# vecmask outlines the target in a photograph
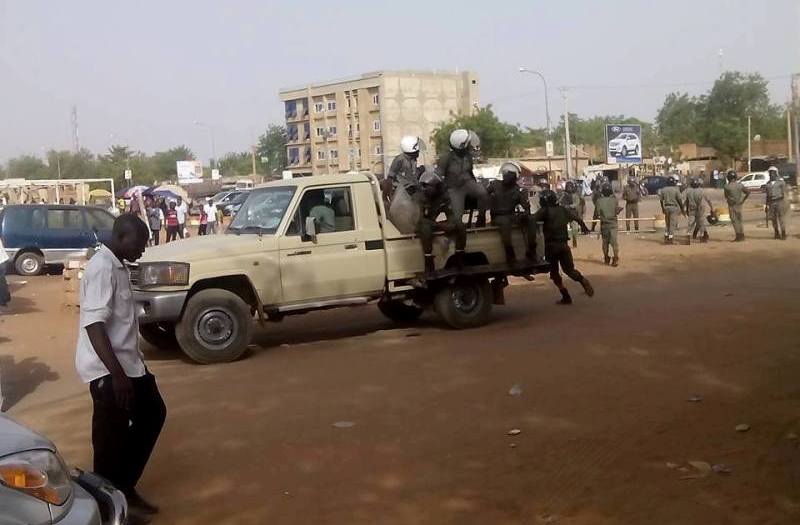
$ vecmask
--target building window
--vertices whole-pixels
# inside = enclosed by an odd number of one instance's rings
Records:
[[[294,119],[297,115],[297,101],[291,100],[293,101],[285,101],[285,115],[286,119]]]
[[[325,160],[326,158],[326,152],[323,150],[318,150],[317,153],[317,159],[320,160]]]
[[[294,124],[291,124],[287,126],[287,137],[288,141],[294,141],[298,140],[299,135],[298,126]]]
[[[350,157],[353,158],[359,158],[360,156],[360,149],[358,148],[350,148]]]
[[[335,126],[331,126],[328,128],[328,132],[329,136],[336,136],[337,134],[337,127]]]
[[[302,104],[302,116],[304,117],[308,117],[309,113],[309,101],[307,98],[301,100]]]
[[[333,159],[338,159],[338,150],[334,149],[333,149],[331,150],[330,151],[330,158]]]
[[[325,128],[323,127],[317,127],[316,130],[316,136],[319,137],[323,137],[326,135]]]
[[[316,113],[320,113],[324,112],[324,105],[322,102],[318,102],[314,104],[315,110]]]
[[[330,111],[335,111],[336,109],[336,102],[334,101],[328,101],[327,104],[327,110]]]
[[[376,132],[380,132],[381,128],[381,124],[379,120],[374,120],[373,123],[373,131]]]
[[[373,105],[378,105],[379,103],[379,94],[376,93],[372,95],[372,101]]]
[[[375,155],[382,155],[383,153],[382,146],[383,145],[379,144],[375,146],[374,151]]]
[[[309,140],[311,136],[310,131],[310,124],[306,122],[303,127],[304,131],[304,140]]]
[[[299,164],[300,160],[300,152],[299,148],[295,147],[293,148],[288,148],[288,159],[290,165],[295,165]]]

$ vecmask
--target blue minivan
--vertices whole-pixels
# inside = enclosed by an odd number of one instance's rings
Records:
[[[9,205],[0,209],[0,238],[16,273],[20,275],[31,276],[40,274],[46,265],[57,264],[64,264],[67,255],[77,252],[86,252],[97,245],[97,241],[109,243],[115,217],[104,209],[86,206],[66,205],[26,204],[24,205]]]

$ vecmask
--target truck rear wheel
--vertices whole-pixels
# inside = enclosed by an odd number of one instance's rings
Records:
[[[406,304],[401,301],[388,301],[380,300],[378,303],[378,307],[382,314],[393,321],[401,323],[408,322],[412,322],[418,319],[423,312],[422,308],[415,305],[410,305]]]
[[[487,279],[462,279],[439,290],[434,297],[434,303],[436,310],[448,326],[458,329],[475,327],[487,324],[492,306],[492,291]]]
[[[195,294],[189,299],[182,318],[177,324],[176,334],[179,345],[186,355],[198,363],[206,364],[235,361],[246,351],[251,339],[253,321],[250,312],[250,306],[240,297],[234,293],[223,289],[206,289]]]

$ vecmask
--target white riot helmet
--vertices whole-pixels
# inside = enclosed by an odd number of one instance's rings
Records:
[[[470,132],[465,129],[455,129],[451,134],[449,140],[451,147],[456,150],[463,150],[467,149],[470,145]]]
[[[500,174],[502,175],[508,173],[514,174],[515,176],[519,177],[522,171],[520,166],[517,162],[513,161],[509,161],[502,164],[500,168]]]
[[[774,166],[770,166],[767,171],[770,177],[774,177],[773,176],[777,179],[779,178],[779,170]]]
[[[419,153],[420,149],[420,140],[418,136],[409,136],[405,136],[401,139],[400,146],[402,151],[408,154]]]
[[[474,152],[479,153],[481,149],[481,142],[479,136],[473,131],[469,129],[469,146]]]

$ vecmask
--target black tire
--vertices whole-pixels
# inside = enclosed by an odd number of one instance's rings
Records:
[[[487,279],[462,279],[439,290],[434,297],[434,304],[437,312],[450,327],[458,329],[477,327],[487,323],[492,306],[492,291]]]
[[[15,270],[18,275],[27,276],[35,276],[41,274],[44,269],[44,259],[39,253],[27,251],[18,255],[15,259]]]
[[[378,308],[382,314],[391,320],[400,323],[406,323],[415,321],[420,317],[423,312],[423,308],[413,305],[407,305],[400,301],[384,301],[382,300],[378,302]]]
[[[634,151],[634,156],[637,157],[639,156],[639,152],[640,150],[638,145],[636,145]]]
[[[621,156],[623,157],[627,157],[627,155],[628,151],[626,146],[623,146],[621,150]]]
[[[162,349],[173,347],[177,344],[176,331],[174,323],[149,323],[151,324],[140,325],[139,330],[140,336],[148,343],[155,348]]]
[[[185,354],[193,360],[201,364],[208,364],[233,361],[242,356],[251,340],[253,320],[250,307],[242,298],[230,291],[221,289],[206,289],[195,294],[189,299],[183,315],[176,327],[176,335],[179,345]]]

